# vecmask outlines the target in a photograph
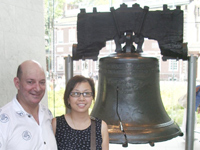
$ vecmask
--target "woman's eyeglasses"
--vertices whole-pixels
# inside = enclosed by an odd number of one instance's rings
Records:
[[[71,91],[70,96],[75,97],[80,97],[82,93],[83,97],[89,97],[93,96],[93,93],[91,92],[82,92],[84,93],[76,92],[72,92]]]

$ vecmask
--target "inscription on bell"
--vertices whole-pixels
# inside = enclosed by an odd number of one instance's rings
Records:
[[[155,71],[149,70],[124,70],[126,71],[122,70],[115,70],[105,69],[103,70],[99,70],[100,73],[112,75],[116,75],[120,76],[118,75],[123,75],[135,77],[145,77],[151,75],[152,72],[156,72]]]
[[[113,64],[115,63],[109,64],[100,64],[100,66],[98,67],[105,69],[113,69],[113,70],[117,69],[124,70],[128,69],[141,70],[158,70],[159,68],[158,63],[155,68],[155,64],[153,63],[150,64],[148,63],[149,62],[140,64],[136,63],[136,65],[133,61],[132,63],[125,63],[121,64],[119,63]]]
[[[138,90],[145,87],[146,85],[147,87],[147,83],[142,81],[129,79],[125,80],[126,79],[122,80],[110,78],[107,79],[107,84],[110,85],[115,86],[113,87],[118,87],[120,92],[124,91],[122,92],[125,93],[123,92],[127,93],[132,92],[134,90]]]

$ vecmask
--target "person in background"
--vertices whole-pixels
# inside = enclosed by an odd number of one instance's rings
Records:
[[[181,98],[180,96],[179,103],[180,103],[183,108],[184,106],[184,112],[182,124],[182,130],[184,133],[183,139],[185,139],[186,127],[187,110],[187,94],[183,95]],[[197,85],[196,88],[196,94],[195,109],[195,127],[196,129],[197,119],[197,114],[199,114],[200,112],[200,85]]]
[[[195,110],[195,112],[196,110],[199,115],[200,111],[200,85],[197,85],[196,88],[196,103],[195,108],[196,106]]]
[[[109,140],[108,129],[107,125],[103,120],[96,118],[91,117],[89,114],[89,109],[93,99],[95,98],[95,91],[94,82],[92,79],[84,77],[85,76],[74,76],[67,83],[64,95],[64,102],[66,107],[70,109],[70,112],[64,115],[54,118],[52,122],[53,128],[57,143],[58,149],[59,150],[66,150],[70,149],[77,150],[87,150],[91,149],[91,143],[90,145],[91,139],[91,135],[92,121],[95,120],[96,126],[95,125],[96,131],[96,139],[94,139],[96,146],[95,145],[96,150],[108,150],[109,148]]]
[[[37,62],[33,60],[28,60],[20,64],[17,70],[17,75],[14,79],[14,83],[17,90],[17,95],[13,99],[13,100],[1,108],[0,109],[0,150],[57,150],[57,147],[55,137],[53,133],[52,126],[51,122],[53,117],[49,109],[40,103],[45,93],[46,85],[46,79],[44,71],[41,65]]]

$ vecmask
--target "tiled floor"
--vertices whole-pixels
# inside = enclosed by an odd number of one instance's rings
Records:
[[[183,137],[178,137],[174,138],[170,140],[162,142],[155,143],[155,145],[156,146],[152,147],[148,144],[129,144],[127,148],[122,147],[122,145],[112,144],[110,144],[110,150],[185,150],[185,139],[184,141]],[[200,150],[200,132],[199,133],[195,132],[195,138],[194,143],[193,150]],[[200,131],[200,130],[199,128],[197,131]]]

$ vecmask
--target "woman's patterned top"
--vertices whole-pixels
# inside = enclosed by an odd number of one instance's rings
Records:
[[[56,126],[56,135],[55,135],[57,143],[58,149],[59,150],[90,150],[90,143],[91,129],[91,125],[87,128],[83,130],[77,130],[70,127],[65,119],[64,115],[61,116],[57,117],[56,118],[57,121]],[[96,150],[100,150],[103,148],[101,147],[102,143],[101,126],[102,120],[95,118],[96,120]]]

